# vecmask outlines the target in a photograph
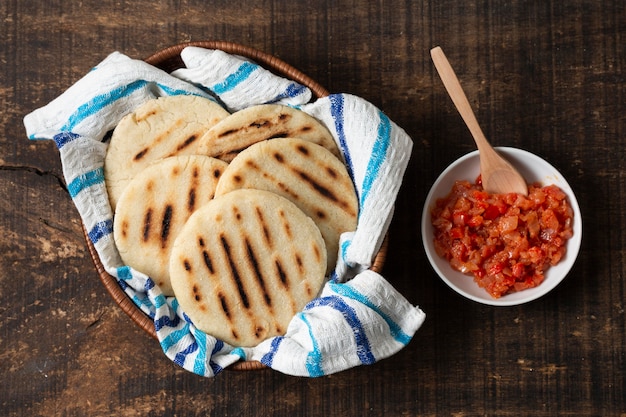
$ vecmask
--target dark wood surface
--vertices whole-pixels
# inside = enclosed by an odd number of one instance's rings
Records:
[[[626,316],[625,312],[626,202],[626,4],[622,0],[388,1],[232,1],[8,1],[0,2],[0,350],[0,414],[10,416],[186,416],[190,415],[269,416],[534,415],[619,415],[626,412]],[[290,377],[270,370],[250,372],[225,371],[213,379],[204,379],[178,368],[164,356],[157,343],[138,328],[111,300],[99,280],[85,245],[78,216],[66,189],[55,144],[27,141],[22,116],[52,100],[115,49],[141,59],[164,47],[189,40],[226,40],[244,44],[278,56],[335,92],[350,92],[370,100],[410,134],[416,146],[398,199],[384,274],[411,302],[424,308],[428,319],[405,350],[374,365],[316,379]],[[441,45],[461,78],[484,131],[494,144],[521,147],[544,157],[563,173],[578,195],[584,220],[583,248],[573,270],[560,286],[540,300],[519,307],[495,308],[462,299],[439,280],[428,264],[421,244],[419,220],[424,199],[436,176],[454,159],[475,148],[467,131],[444,90],[429,58],[429,48]]]

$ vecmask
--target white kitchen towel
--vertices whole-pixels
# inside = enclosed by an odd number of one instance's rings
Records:
[[[68,189],[105,270],[117,279],[120,285],[137,306],[154,320],[157,336],[165,354],[184,369],[209,378],[239,360],[256,360],[285,374],[314,377],[331,374],[357,365],[374,363],[395,353],[407,345],[426,317],[420,308],[412,305],[382,276],[368,269],[384,238],[393,214],[393,206],[411,153],[412,143],[407,134],[371,103],[350,94],[334,94],[311,102],[311,92],[305,86],[275,75],[251,61],[220,51],[188,46],[181,54],[186,67],[169,74],[139,60],[132,59],[118,52],[113,53],[49,104],[25,116],[24,123],[29,139],[54,139],[58,148]],[[124,115],[150,98],[177,94],[192,94],[214,99],[231,111],[257,104],[278,103],[299,108],[321,120],[329,129],[337,141],[358,193],[360,208],[357,231],[342,235],[338,264],[320,295],[293,318],[285,335],[269,339],[252,348],[233,347],[197,329],[180,308],[175,297],[165,297],[152,280],[143,273],[123,264],[113,240],[113,216],[104,183],[103,167],[107,146],[106,137]]]

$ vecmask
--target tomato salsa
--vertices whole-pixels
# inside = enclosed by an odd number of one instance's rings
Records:
[[[564,192],[556,185],[530,184],[527,198],[519,194],[490,194],[484,191],[479,176],[474,185],[468,181],[456,181],[448,196],[438,199],[430,214],[434,231],[434,245],[438,255],[448,260],[453,268],[465,274],[473,276],[476,283],[493,297],[498,298],[506,294],[538,286],[544,279],[545,272],[551,265],[555,265],[565,256],[567,240],[572,236],[573,211]]]

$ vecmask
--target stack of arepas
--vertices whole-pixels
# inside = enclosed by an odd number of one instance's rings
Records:
[[[286,106],[271,104],[255,106],[230,114],[212,100],[196,96],[179,95],[149,100],[122,119],[112,134],[104,165],[105,181],[114,213],[114,238],[122,259],[128,265],[150,276],[167,296],[175,296],[183,310],[197,328],[235,346],[253,346],[267,338],[285,333],[290,319],[320,292],[326,276],[336,265],[340,233],[356,230],[358,205],[355,189],[332,136],[323,124],[305,112]]]

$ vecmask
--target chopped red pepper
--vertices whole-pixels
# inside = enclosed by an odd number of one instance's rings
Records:
[[[564,255],[566,242],[573,235],[572,224],[573,212],[564,192],[555,185],[542,187],[537,184],[530,184],[528,197],[516,194],[489,194],[483,190],[480,175],[474,185],[467,181],[457,181],[447,197],[438,200],[431,213],[431,218],[435,231],[435,245],[439,255],[448,259],[454,268],[466,274],[474,276],[474,280],[492,296],[498,298],[508,293],[534,287],[542,283],[546,269],[560,261]]]

